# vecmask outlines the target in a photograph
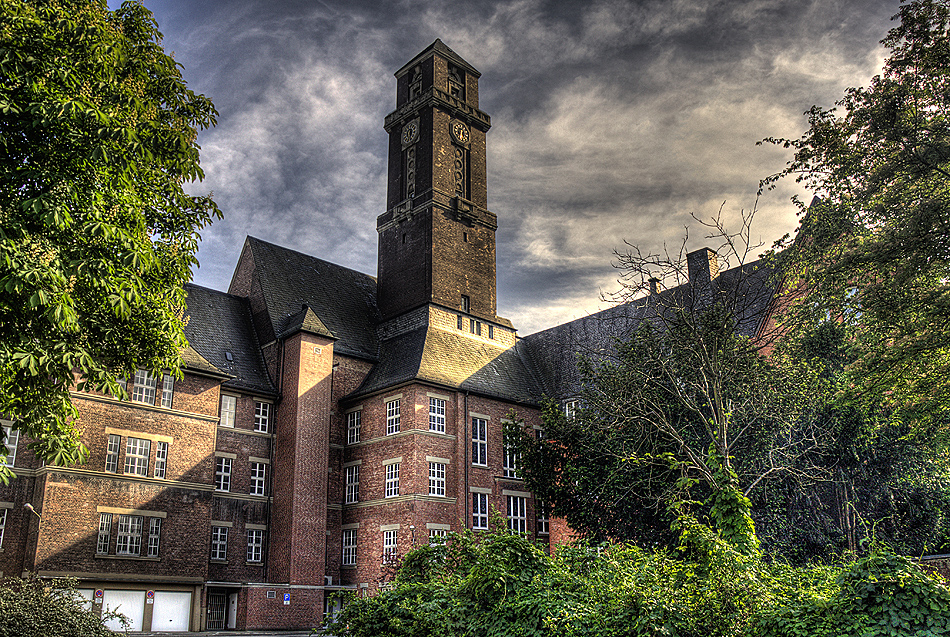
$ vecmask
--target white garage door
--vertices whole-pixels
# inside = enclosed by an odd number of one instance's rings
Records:
[[[120,613],[126,617],[130,623],[128,627],[130,631],[143,631],[142,627],[144,611],[145,591],[117,590],[104,590],[103,601],[103,612],[110,610]],[[106,626],[112,630],[120,631],[124,628],[117,618],[105,622]]]
[[[154,604],[151,627],[152,631],[160,632],[173,631],[188,631],[191,608],[192,592],[171,592],[155,591]]]

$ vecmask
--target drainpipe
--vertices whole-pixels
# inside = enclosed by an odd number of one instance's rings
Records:
[[[471,520],[471,515],[468,514],[468,507],[470,506],[469,495],[470,471],[469,449],[470,443],[470,435],[468,430],[469,412],[468,400],[470,392],[466,391],[464,398],[464,410],[461,430],[464,449],[464,477],[463,510],[465,517],[465,528],[470,528]]]

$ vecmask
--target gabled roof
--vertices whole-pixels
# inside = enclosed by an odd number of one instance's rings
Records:
[[[228,375],[230,379],[224,382],[224,386],[246,391],[268,394],[276,394],[265,367],[257,337],[254,331],[247,299],[192,284],[185,284],[187,299],[185,334],[194,355],[187,351],[183,354],[187,366],[199,371]]]
[[[455,332],[431,327],[422,327],[381,342],[379,362],[352,396],[358,397],[411,381],[427,382],[459,390],[522,404],[536,404],[542,394],[540,386],[517,347],[507,349]]]
[[[247,244],[253,255],[256,276],[274,335],[285,335],[296,329],[305,329],[336,339],[334,352],[372,360],[377,358],[376,324],[379,320],[379,312],[376,305],[376,278],[369,275],[251,237],[247,237]]]

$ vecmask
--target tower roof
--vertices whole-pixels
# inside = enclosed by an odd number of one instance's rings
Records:
[[[417,55],[409,62],[399,69],[394,75],[398,78],[405,74],[414,66],[426,59],[435,55],[439,55],[444,58],[463,68],[477,78],[482,74],[472,66],[439,39],[436,39],[433,43]]]

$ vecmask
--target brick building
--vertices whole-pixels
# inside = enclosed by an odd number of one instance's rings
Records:
[[[327,593],[345,586],[369,594],[385,583],[389,563],[410,548],[451,531],[488,528],[493,509],[513,529],[540,541],[556,542],[564,526],[549,518],[518,477],[517,458],[506,451],[502,427],[513,412],[529,427],[540,428],[539,401],[545,395],[569,404],[579,384],[573,359],[577,351],[604,352],[613,338],[655,313],[656,297],[648,297],[521,339],[509,320],[496,315],[495,215],[487,210],[486,137],[491,119],[478,108],[478,72],[438,40],[397,72],[397,109],[384,120],[389,139],[388,208],[376,221],[380,240],[377,278],[253,238],[246,241],[227,293],[189,285],[184,378],[153,377],[141,371],[128,381],[129,400],[75,392],[82,438],[92,453],[84,466],[68,468],[43,466],[23,447],[10,457],[18,478],[0,489],[0,572],[76,576],[93,609],[116,608],[131,618],[134,630],[276,629],[309,627],[322,621]],[[714,252],[703,250],[690,255],[690,288],[728,285],[736,271],[719,272]],[[750,312],[745,330],[758,331],[771,291]]]

